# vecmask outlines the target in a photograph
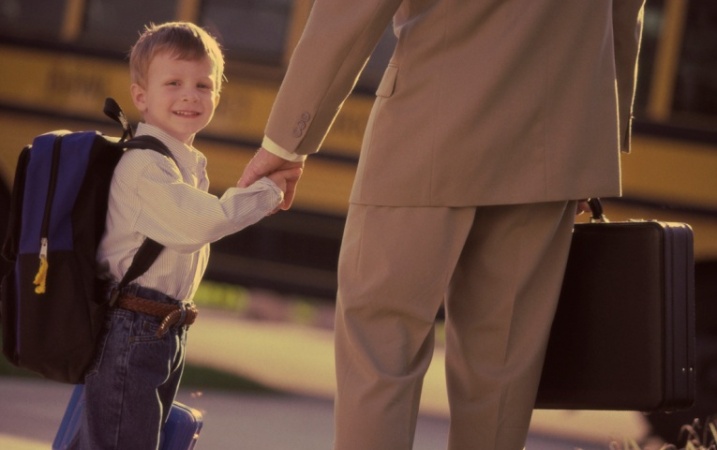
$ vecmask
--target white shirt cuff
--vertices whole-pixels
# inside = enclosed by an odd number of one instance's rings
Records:
[[[266,136],[264,136],[261,146],[266,150],[275,155],[283,159],[293,162],[298,162],[305,161],[308,155],[301,155],[289,152]]]

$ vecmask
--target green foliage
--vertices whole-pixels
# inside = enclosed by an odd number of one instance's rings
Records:
[[[640,450],[640,448],[634,440],[630,439],[626,439],[621,443],[614,441],[609,444],[609,450]]]
[[[276,391],[251,380],[247,378],[241,377],[235,375],[210,368],[187,364],[182,378],[181,386],[194,389],[211,389],[260,393],[276,393]],[[42,379],[41,376],[30,371],[16,367],[6,360],[5,356],[0,354],[0,379],[3,377],[13,377]]]
[[[232,374],[210,368],[187,364],[182,377],[181,388],[196,389],[200,390],[206,389],[260,393],[276,393],[278,392],[261,384],[247,378],[236,376]]]
[[[679,442],[684,442],[684,446],[679,448],[673,444],[665,444],[658,450],[717,450],[717,415],[708,417],[704,425],[696,418],[691,424],[682,426],[680,431]],[[622,443],[615,441],[611,442],[609,446],[609,450],[642,450],[634,440],[626,440]]]
[[[686,440],[685,450],[717,450],[717,416],[709,417],[703,426],[698,419],[695,419],[691,425],[684,425],[681,429],[681,434]]]

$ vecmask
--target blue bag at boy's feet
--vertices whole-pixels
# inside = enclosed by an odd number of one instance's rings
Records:
[[[167,422],[162,431],[160,450],[193,450],[197,441],[203,424],[203,417],[200,411],[175,401],[170,412]],[[84,385],[79,384],[74,387],[64,415],[53,443],[52,450],[64,450],[68,449],[79,429],[84,400]]]

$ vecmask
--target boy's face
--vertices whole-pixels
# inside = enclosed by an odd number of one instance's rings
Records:
[[[206,126],[212,118],[219,100],[214,69],[208,57],[198,60],[180,60],[173,58],[170,53],[164,52],[155,56],[150,63],[147,74],[144,87],[137,84],[132,84],[131,91],[134,104],[142,114],[145,122],[161,129],[188,145],[192,145],[195,134]]]

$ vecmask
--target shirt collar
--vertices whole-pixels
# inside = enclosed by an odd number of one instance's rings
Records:
[[[206,166],[206,159],[202,153],[195,148],[180,141],[159,128],[140,121],[137,127],[136,135],[150,135],[162,141],[169,149],[173,156],[180,166],[197,170],[204,170]]]

